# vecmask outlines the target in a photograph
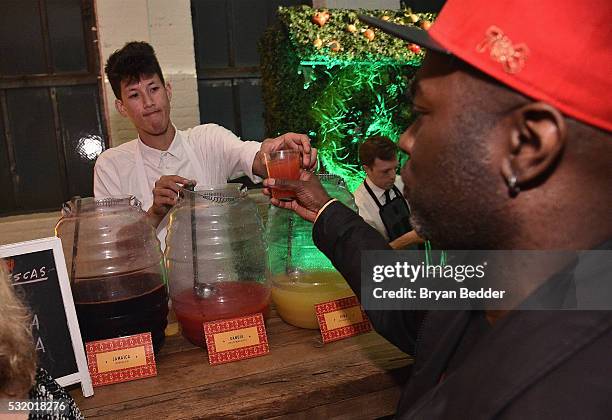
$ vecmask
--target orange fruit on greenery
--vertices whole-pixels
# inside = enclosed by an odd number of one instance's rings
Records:
[[[429,30],[432,24],[430,21],[425,20],[420,24],[421,28],[425,30]]]
[[[325,12],[316,12],[312,17],[312,22],[316,24],[320,27],[324,26],[329,18],[329,14]]]

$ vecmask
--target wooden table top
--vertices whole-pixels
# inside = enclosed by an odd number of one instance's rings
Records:
[[[86,418],[104,417],[109,418],[151,419],[174,418],[277,418],[288,417],[300,419],[327,418],[368,419],[393,414],[399,397],[401,385],[407,377],[412,358],[399,350],[374,332],[323,345],[319,331],[296,328],[283,322],[273,311],[266,323],[270,348],[270,353],[266,356],[210,367],[205,351],[192,345],[178,333],[167,337],[165,345],[156,357],[158,372],[156,377],[95,388],[95,396],[85,399],[79,387],[70,391]],[[177,331],[176,324],[170,324],[168,331]]]

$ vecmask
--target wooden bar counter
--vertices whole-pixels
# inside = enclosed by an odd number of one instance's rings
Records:
[[[270,353],[266,356],[210,367],[205,351],[192,345],[181,336],[175,322],[168,326],[166,344],[156,357],[158,373],[156,377],[95,388],[95,396],[84,398],[79,387],[70,391],[86,418],[164,419],[169,418],[266,418],[316,419],[321,418],[369,419],[393,414],[399,397],[401,385],[406,379],[413,359],[400,351],[374,332],[323,345],[319,331],[296,328],[283,322],[273,311],[266,323],[270,348]]]

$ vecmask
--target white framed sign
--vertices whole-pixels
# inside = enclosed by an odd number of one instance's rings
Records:
[[[84,397],[93,396],[93,390],[73,299],[61,241],[55,237],[36,240],[0,246],[0,258],[4,259],[9,269],[10,279],[16,292],[28,305],[33,315],[32,330],[41,367],[45,368],[62,387],[80,382]]]

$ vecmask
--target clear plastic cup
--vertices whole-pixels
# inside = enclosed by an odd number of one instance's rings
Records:
[[[269,177],[277,179],[298,180],[300,176],[301,158],[300,152],[296,150],[282,150],[264,154],[267,169]],[[295,198],[295,193],[290,190],[286,190],[272,189],[272,197],[284,201],[288,201]]]

